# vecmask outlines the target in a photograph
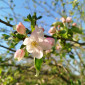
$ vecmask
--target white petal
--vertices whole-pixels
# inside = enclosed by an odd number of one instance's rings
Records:
[[[38,47],[34,49],[36,50],[32,53],[33,57],[38,58],[39,59],[43,57],[43,52],[42,48],[38,46]]]
[[[34,36],[35,40],[37,39],[38,42],[41,42],[44,38],[44,34],[42,29],[37,27],[36,27],[34,31],[32,32],[31,37],[33,38]]]
[[[30,53],[34,52],[34,49],[30,44],[26,46],[27,51]]]
[[[25,45],[31,44],[30,43],[30,36],[29,38],[25,38],[24,42],[22,43]]]

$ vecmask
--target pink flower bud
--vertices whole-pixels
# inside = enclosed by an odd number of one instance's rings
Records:
[[[66,20],[63,16],[60,20],[64,23],[66,22]]]
[[[56,33],[56,27],[54,26],[53,28],[52,26],[48,32],[49,33],[51,34],[49,35],[52,35]]]
[[[78,24],[74,23],[73,22],[72,26],[76,26]]]
[[[14,58],[18,59],[19,62],[24,56],[25,54],[25,51],[22,49],[20,49],[16,51],[14,55]]]
[[[55,43],[55,39],[48,37],[50,38],[46,38],[49,42],[49,44],[53,46]]]
[[[67,17],[66,20],[66,22],[70,23],[72,21],[72,17]]]
[[[19,34],[23,34],[23,36],[26,32],[25,26],[20,22],[19,25],[17,25],[16,29]]]
[[[60,25],[58,25],[58,28],[60,28]]]

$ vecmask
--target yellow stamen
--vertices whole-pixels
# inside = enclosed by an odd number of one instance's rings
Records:
[[[31,44],[34,48],[35,47],[37,46],[37,42],[36,41],[32,41]]]

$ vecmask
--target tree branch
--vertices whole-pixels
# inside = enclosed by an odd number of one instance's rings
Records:
[[[4,21],[0,19],[0,22],[8,26],[13,27],[13,25],[11,25],[11,24]]]
[[[14,50],[5,46],[1,45],[0,46],[1,47],[2,47],[11,51],[16,52],[16,50]]]
[[[59,39],[63,39],[61,40],[71,41],[76,43],[82,46],[85,45],[85,41],[84,43],[79,43],[78,41],[70,40],[72,39],[67,39],[59,37],[56,38]],[[4,21],[0,19],[0,22],[8,26],[13,27],[13,25],[11,25],[11,24]],[[43,36],[48,37],[55,38],[53,36],[45,35]],[[28,34],[32,34],[31,33],[30,29]]]

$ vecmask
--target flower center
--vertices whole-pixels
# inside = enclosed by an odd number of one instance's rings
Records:
[[[32,41],[31,44],[34,48],[35,47],[37,46],[37,42],[36,41]]]

